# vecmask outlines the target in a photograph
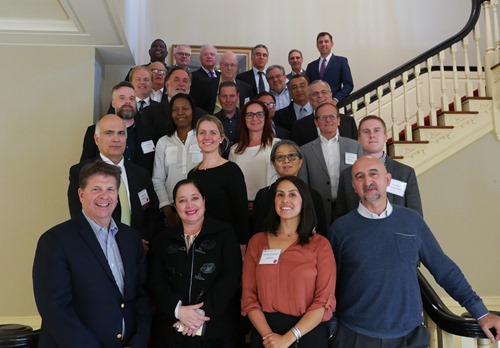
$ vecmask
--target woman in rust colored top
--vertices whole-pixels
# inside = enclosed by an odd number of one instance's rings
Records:
[[[298,341],[297,348],[312,347],[317,348],[328,347],[328,331],[325,322],[331,318],[335,305],[334,295],[336,274],[335,262],[330,244],[326,238],[313,232],[316,221],[313,204],[307,185],[296,177],[286,176],[278,179],[274,204],[276,209],[269,216],[267,222],[267,232],[258,233],[251,238],[245,256],[243,267],[242,314],[248,316],[253,326],[250,338],[251,347],[288,347]]]

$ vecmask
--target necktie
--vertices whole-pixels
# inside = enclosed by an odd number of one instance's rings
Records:
[[[119,198],[121,210],[121,216],[120,221],[125,224],[130,226],[131,222],[131,214],[128,197],[124,182],[122,178],[120,178]]]
[[[139,103],[140,104],[139,108],[139,112],[141,112],[141,114],[145,106],[146,102],[144,100],[140,100]]]
[[[263,72],[260,71],[258,72],[259,76],[258,93],[264,92],[265,90],[265,85],[263,79]]]
[[[216,75],[214,71],[210,71],[209,74],[210,78],[216,78]]]
[[[320,68],[320,79],[323,79],[324,73],[325,75],[326,67],[326,59],[323,59],[322,64]]]

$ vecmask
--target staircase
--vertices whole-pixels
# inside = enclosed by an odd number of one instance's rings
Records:
[[[493,130],[500,141],[500,50],[500,39],[497,10],[498,0],[485,1],[479,0],[472,0],[472,10],[468,23],[459,33],[442,43],[352,94],[339,105],[342,113],[349,114],[358,121],[367,115],[377,115],[383,118],[387,126],[389,140],[387,146],[387,152],[396,159],[414,168],[419,175]]]

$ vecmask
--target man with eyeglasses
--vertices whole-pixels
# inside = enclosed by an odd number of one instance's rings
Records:
[[[235,82],[238,88],[239,96],[237,107],[241,107],[254,96],[251,85],[235,78],[238,71],[238,63],[236,54],[231,51],[226,51],[221,57],[220,65],[221,75],[217,78],[213,78],[202,80],[200,84],[193,89],[191,94],[196,103],[202,108],[211,114],[216,114],[222,110],[222,106],[218,98],[219,87],[223,82],[230,81]]]
[[[164,103],[169,100],[164,92],[165,81],[167,73],[167,68],[163,63],[159,62],[154,62],[149,65],[149,69],[152,74],[152,79],[151,94],[150,92],[151,99],[157,102],[166,104]]]
[[[319,131],[314,121],[314,113],[303,118],[293,123],[290,138],[300,145],[302,145],[314,140],[318,137]],[[314,110],[319,105],[326,102],[333,103],[333,95],[327,82],[320,80],[316,80],[309,85],[309,101]],[[339,114],[341,122],[340,121],[339,131],[341,136],[357,140],[358,136],[357,128],[354,118],[343,114]]]
[[[262,44],[258,44],[252,49],[251,54],[252,69],[244,72],[237,75],[236,78],[247,83],[252,87],[253,91],[253,96],[257,94],[264,91],[269,91],[269,85],[266,79],[265,72],[266,68],[265,68],[268,62],[269,54],[268,50],[266,46]]]
[[[175,65],[181,67],[187,71],[190,71],[190,67],[189,67],[191,59],[191,50],[190,46],[182,44],[183,45],[180,45],[176,46],[174,55]]]
[[[280,65],[272,65],[267,69],[266,74],[266,78],[269,84],[270,88],[269,92],[275,97],[276,101],[276,105],[275,109],[278,110],[282,109],[289,105],[290,101],[290,93],[287,85],[287,81],[284,68]]]
[[[270,120],[273,131],[273,136],[280,139],[289,139],[289,131],[275,124],[274,119],[276,112],[275,108],[276,106],[276,100],[273,94],[269,92],[262,92],[257,94],[254,99],[258,100],[264,103],[264,104],[268,110]]]
[[[340,172],[352,165],[356,160],[358,156],[362,156],[363,152],[361,146],[355,141],[351,139],[339,136],[338,128],[341,121],[339,116],[337,107],[331,102],[326,102],[321,104],[317,107],[315,112],[314,121],[320,132],[319,137],[301,147],[304,157],[304,161],[298,176],[312,188],[320,192],[322,198],[328,225],[333,221],[339,181]]]
[[[313,110],[312,106],[309,102],[309,93],[308,89],[309,83],[307,76],[298,74],[299,75],[293,75],[288,83],[292,100],[288,106],[276,112],[276,116],[275,123],[280,126],[290,131],[294,123],[298,120],[312,114]]]

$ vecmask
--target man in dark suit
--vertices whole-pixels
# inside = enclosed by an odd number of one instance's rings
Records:
[[[269,54],[268,50],[266,46],[262,44],[257,44],[251,51],[252,69],[239,74],[236,77],[237,80],[243,81],[247,83],[252,87],[253,91],[253,96],[257,94],[264,91],[269,91],[269,85],[266,79],[266,66],[268,62]]]
[[[129,161],[146,169],[152,174],[155,153],[154,146],[156,139],[153,130],[141,123],[139,115],[136,115],[136,96],[134,88],[130,82],[122,81],[113,87],[112,92],[112,106],[115,110],[115,114],[124,120],[127,130],[127,142],[124,155],[125,161]],[[96,144],[94,140],[95,124],[88,127],[84,137],[83,146],[80,162],[88,159],[92,159],[98,156],[99,152]]]
[[[381,117],[370,115],[365,117],[360,121],[358,142],[362,146],[364,154],[370,156],[380,159],[392,177],[391,182],[387,189],[387,197],[391,203],[406,207],[414,210],[423,216],[423,212],[417,179],[414,169],[406,165],[391,159],[384,150],[387,139],[385,123]],[[352,183],[351,168],[348,168],[341,172],[337,197],[336,210],[336,216],[340,217],[357,208],[359,204],[359,196],[355,193]]]
[[[238,106],[239,94],[238,88],[236,83],[232,81],[226,81],[221,83],[219,87],[218,98],[222,108],[219,112],[215,113],[215,116],[219,118],[223,126],[225,135],[229,141],[227,147],[223,149],[222,156],[227,159],[229,155],[230,147],[239,141],[238,132],[237,133],[240,114]]]
[[[309,82],[306,75],[297,74],[297,75],[292,76],[288,84],[292,100],[288,106],[280,110],[276,111],[276,115],[274,122],[278,125],[290,131],[294,123],[298,120],[313,113],[313,108],[309,101]]]
[[[302,52],[297,49],[293,49],[289,51],[288,57],[288,61],[292,71],[288,74],[286,76],[289,81],[295,75],[301,74],[305,74],[305,72],[302,68],[303,58]]]
[[[317,43],[317,48],[320,54],[320,58],[308,64],[306,70],[306,74],[311,82],[318,80],[324,80],[330,85],[334,98],[334,104],[335,104],[348,96],[352,91],[354,86],[350,68],[348,64],[347,58],[333,55],[331,51],[334,45],[332,35],[326,32],[322,32],[318,34],[316,41]]]
[[[272,126],[274,137],[281,139],[289,139],[289,131],[275,124],[274,120],[276,113],[275,106],[276,108],[276,101],[275,97],[272,93],[268,92],[261,92],[255,96],[255,100],[256,99],[264,103],[268,110],[269,114],[269,118],[272,124]]]
[[[42,320],[38,344],[39,348],[58,348],[63,347],[82,348],[95,347],[118,348],[126,347],[147,348],[150,326],[150,306],[146,293],[146,258],[140,235],[136,230],[114,220],[111,216],[117,204],[120,179],[120,168],[101,162],[93,162],[82,169],[78,193],[82,206],[82,211],[74,218],[50,229],[41,236],[38,242],[33,267],[33,285],[35,301]]]
[[[159,209],[159,202],[152,183],[151,176],[146,170],[128,161],[124,161],[123,155],[125,148],[127,135],[124,121],[116,115],[106,115],[97,123],[94,138],[100,154],[94,158],[86,160],[71,167],[69,174],[68,201],[71,218],[77,217],[81,210],[81,205],[78,195],[80,169],[87,164],[100,160],[120,167],[123,186],[126,190],[121,192],[120,199],[116,208],[113,212],[113,218],[134,228],[140,232],[146,249],[149,243],[162,226],[161,215]]]
[[[242,81],[236,79],[237,67],[237,57],[235,53],[231,51],[227,51],[222,55],[220,64],[221,70],[221,74],[219,78],[215,79],[209,79],[201,81],[200,86],[194,90],[191,91],[196,104],[213,115],[217,113],[222,109],[222,107],[218,99],[218,93],[220,85],[224,82],[231,81],[237,84],[239,95],[239,101],[237,105],[240,108],[255,95],[250,85]]]
[[[148,67],[152,74],[152,85],[150,94],[151,100],[155,101],[159,103],[164,104],[166,100],[168,102],[167,96],[165,92],[165,82],[168,71],[166,67],[163,63],[159,62],[153,62]]]
[[[299,177],[312,188],[320,192],[322,198],[328,225],[334,220],[334,209],[337,196],[340,172],[354,163],[358,156],[362,156],[363,152],[359,144],[354,140],[340,136],[338,130],[338,110],[334,104],[326,102],[318,106],[315,113],[315,122],[320,132],[320,136],[313,141],[301,146],[301,148],[304,158],[303,164],[299,172]]]
[[[314,120],[314,114],[310,114],[297,121],[292,125],[292,129],[290,133],[290,139],[301,145],[305,144],[317,138],[318,136],[318,130]],[[328,84],[324,81],[320,80],[316,80],[309,85],[309,100],[314,110],[322,103],[328,102],[333,104],[332,93]],[[357,140],[358,136],[357,128],[354,118],[339,113],[340,119],[339,132],[341,136]]]
[[[207,44],[200,47],[200,59],[201,67],[191,73],[192,85],[193,86],[197,85],[199,81],[211,78],[215,78],[219,77],[221,73],[214,68],[217,62],[217,49],[212,45]]]
[[[162,63],[168,70],[168,67],[166,63],[166,57],[168,56],[168,52],[166,43],[161,39],[155,39],[151,44],[150,48],[148,52],[150,57],[150,62],[142,66],[148,67],[154,62],[158,62]],[[129,76],[131,68],[127,74],[124,80],[125,81],[129,81]]]

